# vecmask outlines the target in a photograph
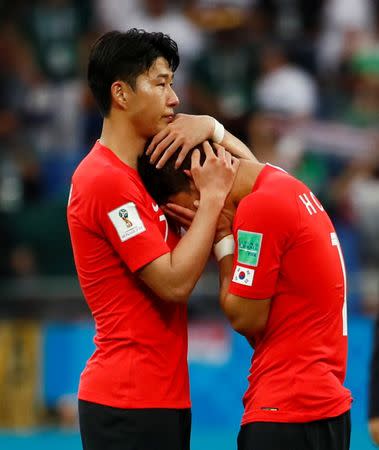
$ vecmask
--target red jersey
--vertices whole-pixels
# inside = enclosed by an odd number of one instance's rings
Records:
[[[351,394],[343,385],[346,369],[347,347],[346,298],[346,284],[343,258],[335,230],[327,214],[313,193],[302,183],[280,169],[267,164],[258,176],[251,193],[239,203],[233,226],[236,247],[230,292],[238,296],[255,300],[272,298],[267,325],[263,333],[256,338],[256,344],[249,376],[249,386],[244,398],[245,409],[241,424],[257,421],[284,422],[307,422],[340,415],[350,408]]]
[[[145,189],[137,171],[125,164],[110,150],[98,142],[80,164],[74,173],[68,208],[68,220],[75,262],[81,287],[96,324],[95,349],[80,378],[79,399],[120,408],[190,408],[187,356],[187,307],[183,305],[165,302],[157,297],[138,277],[135,272],[167,252],[176,245],[178,239],[169,229],[164,215]]]

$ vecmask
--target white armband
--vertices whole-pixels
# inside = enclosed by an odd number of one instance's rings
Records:
[[[218,262],[223,258],[226,256],[234,253],[235,244],[233,235],[229,234],[222,239],[216,244],[214,246],[214,252],[216,259]]]
[[[214,120],[214,129],[212,139],[213,142],[220,144],[224,138],[225,130],[223,125],[215,119]]]

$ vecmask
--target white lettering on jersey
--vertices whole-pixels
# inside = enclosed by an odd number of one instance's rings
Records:
[[[317,214],[317,209],[323,213],[324,209],[320,202],[318,200],[316,196],[310,190],[309,195],[311,198],[310,200],[306,193],[299,195],[299,197],[302,202],[310,215]]]
[[[344,281],[344,296],[342,312],[342,316],[343,328],[342,332],[343,336],[347,336],[348,332],[347,317],[347,283],[346,270],[342,251],[339,240],[336,233],[332,231],[331,236],[331,244],[337,248],[341,265]]]
[[[116,208],[108,213],[110,219],[118,234],[121,241],[124,242],[133,237],[146,231],[146,229],[140,217],[136,206],[133,202],[129,202]]]
[[[306,193],[303,194],[299,195],[299,197],[302,202],[307,209],[308,213],[311,215],[313,215],[313,213],[317,214],[317,211],[313,204],[309,199]]]
[[[319,202],[317,198],[313,193],[314,192],[310,191],[310,195],[314,203],[320,211],[324,211],[324,209],[320,202]]]

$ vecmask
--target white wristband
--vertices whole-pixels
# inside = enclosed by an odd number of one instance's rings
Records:
[[[216,259],[218,262],[223,258],[226,256],[234,253],[235,244],[233,235],[229,234],[222,239],[216,244],[214,246],[214,252]]]
[[[213,142],[220,144],[224,138],[225,130],[223,125],[215,119],[214,120],[214,129],[212,138]]]

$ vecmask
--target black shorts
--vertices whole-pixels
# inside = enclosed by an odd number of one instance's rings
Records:
[[[79,421],[83,450],[190,450],[191,413],[191,409],[125,409],[115,408],[85,401],[79,399]]]
[[[342,450],[348,450],[350,446],[350,433],[351,429],[350,416],[350,411],[349,411],[337,417],[306,423],[289,423],[255,422],[246,424],[241,427],[238,437],[238,450]]]

